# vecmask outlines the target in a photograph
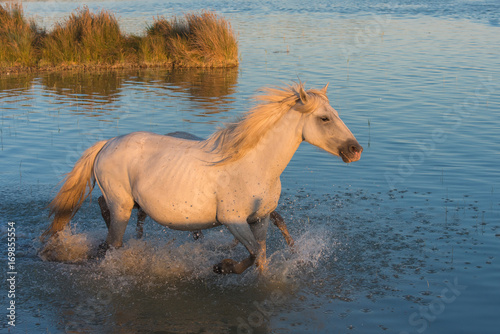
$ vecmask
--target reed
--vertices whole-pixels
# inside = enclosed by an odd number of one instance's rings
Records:
[[[206,11],[188,14],[170,19],[157,17],[151,25],[146,27],[146,32],[142,35],[126,35],[122,33],[116,18],[112,13],[104,10],[93,14],[87,7],[78,9],[62,22],[56,24],[49,33],[37,27],[33,20],[26,21],[20,4],[0,5],[0,72],[12,70],[42,70],[74,68],[144,67],[155,66],[188,67],[232,67],[238,65],[238,44],[234,33],[228,21],[214,13]]]

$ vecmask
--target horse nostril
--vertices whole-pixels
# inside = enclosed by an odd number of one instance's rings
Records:
[[[364,150],[363,149],[360,145],[352,145],[349,147],[349,151],[352,153],[360,153]]]

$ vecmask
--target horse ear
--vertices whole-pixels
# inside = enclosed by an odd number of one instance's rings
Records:
[[[306,91],[304,89],[302,85],[299,88],[299,95],[300,99],[303,104],[306,104],[308,100],[308,95]]]
[[[322,93],[326,95],[329,84],[328,82],[321,90]]]

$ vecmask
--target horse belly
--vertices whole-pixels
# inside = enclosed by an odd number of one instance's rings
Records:
[[[156,184],[142,189],[137,192],[136,200],[141,207],[152,219],[161,224],[169,227],[173,229],[186,230],[194,230],[210,228],[219,225],[216,218],[216,207],[217,205],[215,193],[210,184],[204,177],[198,177],[194,178],[185,173],[174,173],[176,174],[167,173],[162,177],[158,178]]]
[[[173,229],[180,230],[198,230],[211,228],[220,225],[217,220],[215,207],[203,206],[198,203],[186,199],[185,201],[173,201],[170,199],[163,202],[154,207],[149,204],[147,204],[145,209],[143,208],[150,217],[158,223]]]

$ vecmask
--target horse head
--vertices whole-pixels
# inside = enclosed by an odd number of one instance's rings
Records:
[[[311,90],[305,91],[303,85],[299,85],[296,92],[297,96],[297,103],[293,109],[297,110],[303,114],[303,125],[302,132],[303,140],[341,158],[346,164],[360,159],[363,149],[349,129],[340,118],[338,112],[330,105],[326,95],[328,84],[320,90]]]

